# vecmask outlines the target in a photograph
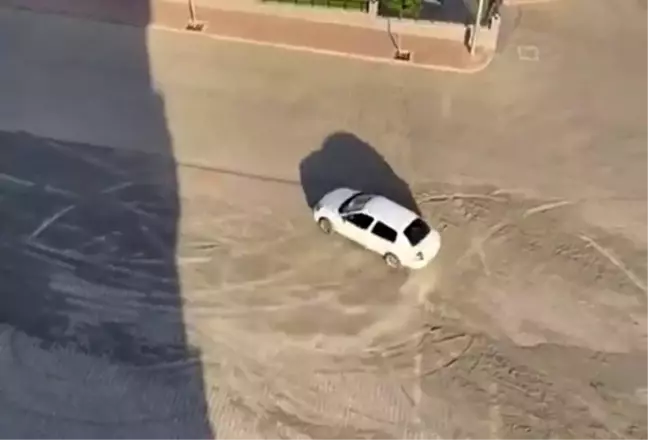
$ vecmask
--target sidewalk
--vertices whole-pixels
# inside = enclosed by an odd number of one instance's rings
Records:
[[[459,42],[425,36],[402,34],[401,47],[414,55],[410,62],[393,60],[395,46],[388,32],[343,24],[315,22],[294,18],[243,11],[209,8],[200,5],[197,9],[198,19],[206,24],[205,28],[195,35],[240,42],[244,42],[372,61],[406,65],[438,70],[469,73],[478,71],[486,67],[493,53],[478,47],[474,57],[470,56],[465,46]],[[150,0],[5,0],[0,5],[18,9],[26,9],[36,12],[62,14],[79,18],[138,26],[152,26],[184,32],[188,19],[188,6],[176,1]]]

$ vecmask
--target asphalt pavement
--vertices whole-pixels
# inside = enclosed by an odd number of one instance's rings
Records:
[[[499,54],[485,72],[470,76],[403,69],[357,61],[218,41],[194,34],[141,29],[0,8],[0,52],[5,55],[0,75],[0,207],[7,226],[0,236],[2,285],[0,361],[6,366],[0,385],[4,417],[0,418],[0,434],[17,437],[210,437],[220,435],[220,428],[209,423],[210,392],[205,385],[201,351],[189,342],[176,253],[186,209],[181,199],[189,190],[177,169],[200,169],[212,175],[198,191],[218,193],[224,200],[212,217],[225,216],[234,209],[228,199],[277,205],[271,215],[251,209],[241,222],[276,222],[281,208],[295,231],[305,226],[309,211],[300,187],[300,167],[341,133],[357,142],[415,197],[431,184],[474,184],[574,204],[584,221],[644,247],[646,240],[646,113],[645,10],[637,1],[567,0],[507,9]],[[272,255],[292,255],[291,259],[265,259],[257,270],[269,277],[301,261],[291,246]],[[334,273],[346,270],[332,252],[315,260]],[[328,272],[307,262],[299,267],[323,284]],[[352,270],[359,274],[369,260],[349,250]],[[321,242],[310,240],[289,245],[317,248]],[[377,276],[378,282],[399,284],[405,280]],[[233,177],[260,185],[225,184]]]
[[[157,150],[169,135],[176,160],[272,177],[297,180],[299,162],[310,152],[319,148],[328,135],[340,131],[352,132],[372,145],[412,184],[466,177],[512,190],[526,191],[583,203],[587,218],[645,241],[645,210],[639,205],[645,198],[645,55],[645,27],[638,2],[628,0],[615,3],[568,1],[506,9],[502,51],[483,74],[467,76],[406,70],[360,62],[215,41],[195,35],[151,31],[144,37],[141,30],[3,10],[3,43],[9,68],[0,73],[6,88],[0,108],[0,126],[7,130],[26,129],[39,135],[138,150]],[[159,102],[140,86],[149,69],[151,86],[160,94]],[[146,39],[146,48],[133,48],[134,39]]]

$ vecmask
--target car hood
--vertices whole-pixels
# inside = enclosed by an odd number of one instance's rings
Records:
[[[339,188],[328,193],[316,204],[316,209],[326,208],[334,211],[338,210],[342,203],[352,196],[360,192],[360,191],[347,188]]]

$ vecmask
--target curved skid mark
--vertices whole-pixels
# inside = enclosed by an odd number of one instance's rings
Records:
[[[107,194],[117,192],[123,189],[134,185],[134,182],[124,182],[108,187],[101,191],[101,194]]]
[[[416,200],[419,204],[431,202],[447,201],[458,200],[488,200],[493,201],[504,202],[508,200],[502,197],[498,197],[494,195],[480,194],[453,193],[451,194],[443,194],[431,195],[423,194]]]
[[[289,242],[292,240],[299,240],[309,236],[312,234],[303,233],[297,236],[294,231],[290,231],[285,235],[273,235],[273,239],[256,244],[252,244],[245,247],[234,250],[233,255],[236,256],[246,256],[251,254],[264,253],[269,253],[273,248]]]
[[[312,255],[309,255],[308,258],[302,258],[295,264],[291,267],[286,269],[281,272],[259,279],[234,283],[229,283],[226,279],[218,289],[218,291],[224,293],[230,293],[243,290],[244,291],[257,289],[263,287],[268,287],[274,284],[287,281],[294,277],[298,277],[300,275],[304,268],[312,267],[314,263],[321,259],[321,255],[316,254]]]
[[[15,184],[16,184],[27,187],[32,187],[36,185],[34,182],[22,179],[21,179],[17,177],[2,173],[0,173],[0,179],[5,180],[6,180]]]
[[[119,273],[124,273],[144,279],[166,282],[172,282],[171,278],[166,278],[152,275],[147,273],[118,266],[100,260],[73,250],[53,248],[36,241],[27,241],[28,245],[32,248],[39,250],[45,253],[52,254],[60,257],[64,257],[72,261],[89,264],[100,264],[107,270]]]
[[[55,222],[67,213],[76,207],[76,205],[70,205],[58,211],[49,217],[45,219],[37,229],[33,231],[31,235],[26,240],[31,241],[36,238],[44,231]]]
[[[622,271],[631,282],[637,287],[645,293],[647,292],[647,288],[645,284],[629,269],[624,265],[622,261],[615,256],[612,252],[606,249],[600,245],[593,239],[583,234],[579,236],[581,239],[590,245],[607,259],[615,266]]]
[[[464,356],[472,346],[475,338],[472,336],[463,335],[468,337],[468,341],[463,349],[456,355],[455,355],[449,360],[443,363],[439,366],[433,368],[429,370],[421,372],[421,377],[426,377],[452,365]]]
[[[561,201],[553,202],[542,204],[533,208],[528,209],[523,213],[522,218],[526,218],[530,216],[538,213],[542,213],[547,211],[559,208],[565,206],[574,204],[574,202],[567,200],[563,200]]]
[[[302,307],[325,302],[330,301],[334,294],[330,293],[326,295],[279,305],[256,306],[248,305],[234,308],[223,303],[200,303],[189,301],[183,303],[186,312],[195,314],[198,317],[216,317],[229,318],[250,316],[262,313],[283,312]]]

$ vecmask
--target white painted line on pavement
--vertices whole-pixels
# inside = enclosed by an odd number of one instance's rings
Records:
[[[524,61],[532,61],[537,62],[540,58],[540,53],[538,47],[533,45],[518,45],[517,48],[518,59]]]

